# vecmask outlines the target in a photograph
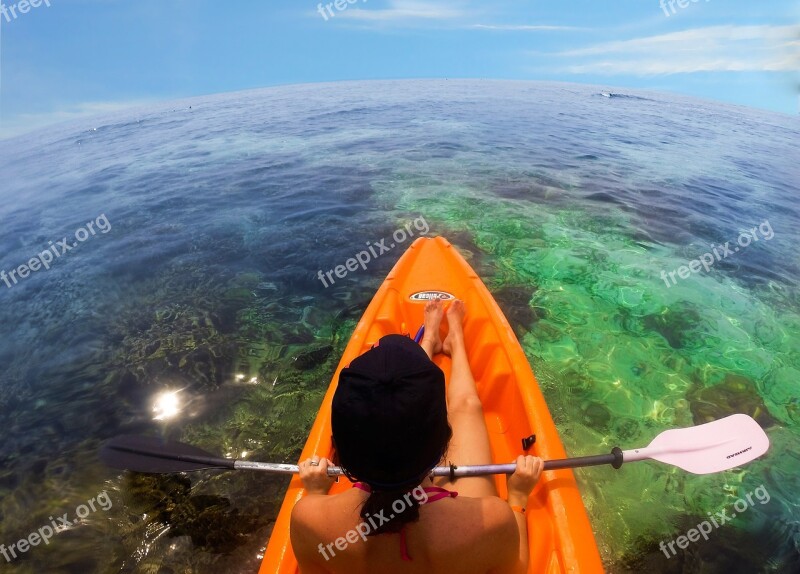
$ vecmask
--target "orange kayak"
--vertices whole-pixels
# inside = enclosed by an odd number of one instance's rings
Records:
[[[424,303],[436,293],[444,299],[458,298],[465,301],[467,312],[464,327],[467,350],[482,402],[490,436],[494,463],[509,463],[522,453],[522,439],[536,433],[536,442],[529,452],[546,460],[565,458],[566,454],[551,416],[526,357],[508,322],[486,287],[466,261],[445,238],[418,238],[402,256],[379,289],[356,327],[335,372],[303,451],[301,459],[316,455],[332,457],[330,409],[340,370],[385,335],[400,332],[403,325],[414,331],[422,324]],[[565,469],[545,472],[531,496],[527,513],[530,554],[530,573],[558,573],[591,574],[604,572],[591,526],[572,471]],[[305,494],[300,478],[293,476],[266,550],[259,574],[295,574],[299,569],[289,541],[290,514],[295,504]],[[343,477],[331,490],[331,494],[347,491],[352,485]],[[495,476],[499,496],[506,496],[505,476]],[[450,358],[437,355],[435,361],[448,375]]]

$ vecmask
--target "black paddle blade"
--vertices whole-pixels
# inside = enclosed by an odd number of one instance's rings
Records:
[[[217,457],[210,453],[187,444],[157,438],[126,435],[114,438],[108,441],[100,450],[100,461],[112,468],[147,473],[176,473],[218,468],[223,469],[234,469],[234,461]]]

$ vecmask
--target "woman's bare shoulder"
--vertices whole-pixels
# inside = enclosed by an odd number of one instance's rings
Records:
[[[292,535],[301,534],[306,535],[314,530],[320,514],[320,505],[323,501],[322,497],[312,496],[305,496],[298,501],[292,509],[290,523],[290,531]]]
[[[310,527],[320,522],[320,518],[325,515],[332,507],[338,504],[343,495],[307,495],[299,499],[293,508],[291,515],[291,524],[301,526]]]
[[[307,495],[300,499],[293,508],[290,521],[290,534],[293,546],[300,545],[304,546],[308,543],[314,543],[310,545],[315,547],[317,542],[326,536],[330,536],[330,532],[341,530],[341,513],[333,510],[345,495],[328,496],[324,495]]]
[[[470,544],[484,539],[487,535],[498,536],[513,535],[517,530],[516,520],[507,502],[498,497],[483,497],[479,498],[459,497],[459,510],[448,517],[441,517],[445,520],[451,520],[459,524],[458,530],[462,535],[462,541]]]
[[[499,567],[517,560],[519,537],[516,521],[513,512],[505,501],[497,497],[465,498],[459,497],[460,502],[458,510],[440,518],[433,526],[435,530],[431,537],[436,541],[435,545],[457,565],[465,571],[473,571],[477,570],[492,571]]]
[[[307,495],[300,499],[295,505],[292,511],[290,524],[292,530],[305,532],[306,534],[327,535],[331,532],[346,526],[345,531],[351,527],[350,523],[358,518],[358,496],[348,492],[334,495]]]

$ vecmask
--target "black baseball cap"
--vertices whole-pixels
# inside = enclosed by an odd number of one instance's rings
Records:
[[[416,486],[442,458],[452,433],[447,418],[445,379],[443,371],[431,361],[421,347],[404,335],[389,335],[382,338],[368,351],[354,360],[341,371],[332,403],[332,429],[339,462],[349,475],[378,489],[397,489]]]

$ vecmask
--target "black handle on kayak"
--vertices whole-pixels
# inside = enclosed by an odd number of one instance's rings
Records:
[[[614,447],[611,453],[603,455],[597,455],[563,459],[544,461],[544,470],[555,470],[559,469],[601,465],[610,464],[614,469],[619,469],[623,463],[623,451],[618,447]]]

